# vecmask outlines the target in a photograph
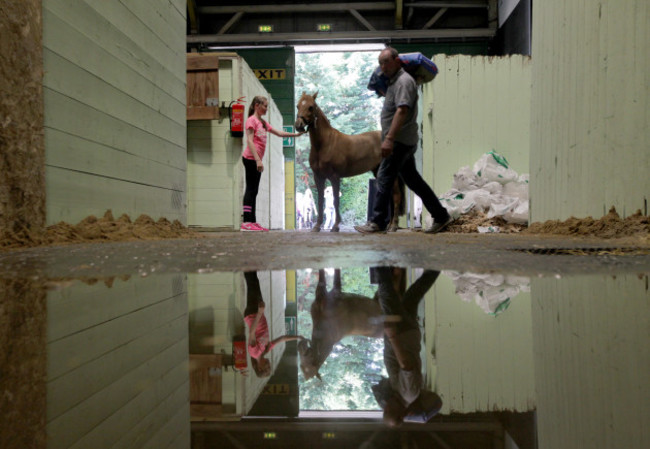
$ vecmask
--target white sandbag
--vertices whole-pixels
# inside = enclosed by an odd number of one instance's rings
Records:
[[[498,194],[502,193],[504,187],[501,183],[494,181],[493,182],[489,182],[483,185],[481,188],[488,191],[491,194]]]
[[[498,226],[477,226],[477,231],[480,233],[499,233],[500,231],[500,227]]]
[[[492,218],[498,216],[502,216],[507,213],[511,211],[520,201],[516,198],[510,197],[502,195],[496,195],[492,197],[492,202],[489,209],[487,213],[487,218]]]
[[[529,210],[529,205],[528,201],[523,201],[519,200],[517,204],[510,210],[504,213],[503,217],[507,222],[519,224],[525,224],[528,222]]]
[[[466,192],[464,200],[465,204],[472,202],[479,211],[484,211],[490,208],[491,202],[491,198],[492,196],[490,192],[482,188],[473,190]]]
[[[523,201],[527,201],[529,199],[528,188],[528,184],[520,182],[518,180],[516,181],[510,182],[503,185],[502,194],[512,197],[515,197]]]
[[[450,277],[455,285],[456,294],[465,302],[474,302],[485,312],[492,315],[497,315],[507,309],[512,299],[516,297],[522,291],[530,291],[530,281],[528,278],[519,276],[507,276],[496,274],[459,273],[452,271],[442,271],[443,275]]]
[[[484,180],[479,178],[473,170],[468,166],[464,166],[459,169],[457,173],[453,175],[452,189],[456,189],[464,192],[465,191],[472,190],[480,187],[484,182]]]

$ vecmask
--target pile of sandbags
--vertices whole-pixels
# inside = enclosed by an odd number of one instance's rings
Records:
[[[464,302],[474,302],[487,314],[495,316],[505,311],[511,305],[511,300],[521,292],[530,292],[530,278],[524,277],[507,275],[491,274],[458,273],[454,271],[443,271],[442,274],[451,278],[454,283],[456,292]]]
[[[527,224],[529,212],[529,199],[528,192],[529,174],[519,175],[510,167],[505,157],[491,150],[482,156],[471,168],[467,166],[461,167],[454,177],[451,189],[440,197],[441,203],[455,219],[474,210],[487,213],[488,218],[501,217],[508,223]],[[494,229],[479,229],[479,232],[495,232]]]

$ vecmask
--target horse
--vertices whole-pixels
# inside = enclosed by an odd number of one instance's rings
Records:
[[[335,220],[330,232],[338,232],[341,219],[339,208],[340,179],[359,175],[371,171],[376,176],[377,169],[382,160],[381,147],[381,131],[370,131],[355,135],[344,134],[332,127],[329,121],[316,102],[317,92],[312,96],[303,91],[297,105],[297,118],[295,122],[295,129],[301,132],[309,131],[311,147],[309,162],[314,178],[318,194],[318,215],[316,223],[312,228],[312,232],[319,232],[323,223],[324,191],[326,179],[330,181],[332,187],[335,213]],[[398,216],[404,213],[404,182],[398,177],[393,188],[393,200],[394,206],[388,230],[395,232],[398,228]]]
[[[382,312],[377,300],[362,295],[343,292],[341,286],[341,276],[340,269],[335,269],[333,286],[332,290],[327,290],[325,270],[321,269],[319,273],[318,283],[315,294],[315,299],[311,307],[311,314],[313,325],[311,340],[301,340],[298,344],[298,351],[300,355],[300,367],[306,380],[316,377],[321,380],[319,369],[330,354],[335,344],[345,337],[351,335],[357,335],[378,338],[382,336],[383,328]]]

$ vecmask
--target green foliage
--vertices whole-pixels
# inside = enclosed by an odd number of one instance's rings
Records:
[[[304,91],[312,95],[318,90],[317,103],[331,122],[333,127],[346,134],[356,134],[380,129],[379,120],[382,102],[373,92],[366,88],[372,72],[376,68],[378,52],[347,52],[341,53],[296,54],[295,92],[296,103]],[[340,209],[344,222],[350,224],[366,220],[368,181],[372,174],[350,178],[343,178],[341,186]],[[310,143],[308,137],[296,138],[295,154],[296,191],[303,192],[310,187],[316,201],[317,195],[309,162]]]
[[[334,349],[319,371],[323,381],[313,378],[308,381],[299,373],[300,410],[379,410],[371,390],[372,384],[377,382],[381,375],[387,376],[383,360],[383,339],[355,336],[344,338]],[[310,339],[312,331],[311,306],[314,300],[316,286],[318,282],[318,271],[306,270],[298,270],[297,275],[298,321],[298,333]],[[377,287],[370,284],[367,267],[342,270],[342,287],[344,291],[373,297]],[[333,286],[333,276],[328,274],[327,279],[328,290]]]

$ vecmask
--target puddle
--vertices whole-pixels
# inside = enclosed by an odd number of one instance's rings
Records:
[[[650,436],[646,421],[650,413],[650,348],[650,298],[647,275],[630,274],[533,277],[412,268],[355,267],[247,272],[153,273],[147,276],[123,276],[101,281],[59,281],[3,280],[2,435],[11,444],[27,437],[39,447],[56,448],[81,447],[172,447],[176,448],[321,447],[476,447],[533,448],[586,447],[586,442],[609,442],[603,446],[648,447]],[[257,342],[274,341],[273,347],[252,360],[248,323],[253,322],[262,300],[268,333],[257,336]]]

